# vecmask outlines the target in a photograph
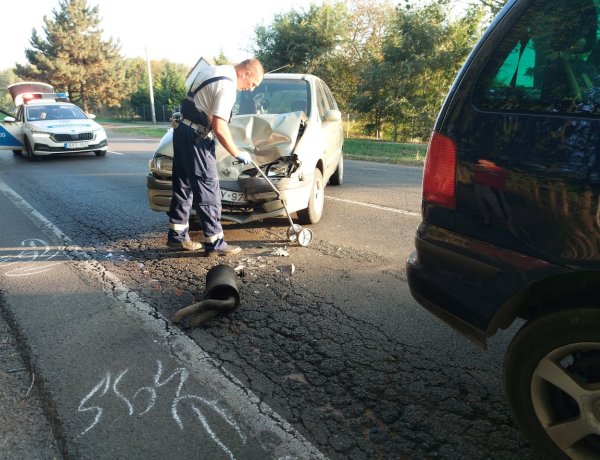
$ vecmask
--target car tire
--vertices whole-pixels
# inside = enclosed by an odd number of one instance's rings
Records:
[[[330,184],[336,186],[342,185],[343,181],[344,167],[344,162],[343,153],[342,153],[339,160],[338,165],[335,171],[330,178],[329,181]]]
[[[523,326],[513,339],[507,351],[504,366],[504,386],[515,420],[534,448],[541,454],[541,458],[568,458],[579,459],[596,458],[600,450],[600,364],[600,309],[596,307],[585,307],[558,311],[539,318]]]
[[[13,150],[13,155],[18,156],[22,155],[22,150]]]
[[[35,161],[39,160],[39,159],[34,153],[30,143],[28,139],[26,137],[24,142],[25,148],[25,155],[28,161]]]
[[[105,157],[107,152],[106,151],[98,150],[99,151],[95,151],[95,155],[99,157]]]
[[[321,171],[317,168],[314,173],[311,193],[307,208],[297,211],[298,220],[301,225],[314,224],[320,221],[323,211],[325,194],[324,196],[325,186]]]

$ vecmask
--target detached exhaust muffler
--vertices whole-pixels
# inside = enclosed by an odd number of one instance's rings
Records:
[[[206,283],[207,299],[192,304],[177,311],[172,318],[172,323],[179,323],[186,317],[193,314],[197,314],[191,321],[191,326],[199,326],[219,315],[224,315],[233,312],[238,306],[240,302],[239,290],[237,284],[237,275],[233,268],[228,265],[221,264],[213,267],[208,271],[206,278]]]

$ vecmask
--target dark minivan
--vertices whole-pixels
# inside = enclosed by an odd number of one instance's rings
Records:
[[[484,348],[488,338],[517,320],[523,324],[507,349],[504,367],[504,386],[516,421],[542,458],[600,459],[600,9],[600,0],[509,0],[472,51],[449,92],[434,127],[424,168],[422,215],[415,242],[416,249],[407,262],[407,276],[412,295],[422,305]]]

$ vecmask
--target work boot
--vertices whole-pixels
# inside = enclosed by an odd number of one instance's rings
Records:
[[[234,255],[239,253],[242,251],[242,247],[227,244],[223,239],[219,239],[213,243],[205,243],[205,256],[209,257],[218,256]]]
[[[171,248],[188,251],[195,251],[199,250],[203,247],[201,243],[189,240],[185,241],[177,241],[167,240],[167,246]]]

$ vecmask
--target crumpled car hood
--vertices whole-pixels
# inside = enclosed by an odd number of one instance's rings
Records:
[[[240,115],[232,118],[229,124],[233,139],[239,149],[243,149],[251,152],[254,161],[260,165],[275,161],[281,157],[292,155],[300,132],[301,125],[307,121],[306,115],[302,112],[292,112],[284,114]],[[172,132],[171,128],[161,141],[157,149],[157,153],[173,157]],[[216,153],[219,170],[224,166],[232,167],[232,156],[217,142]]]
[[[301,123],[306,122],[306,115],[302,112],[292,112],[284,114],[242,115],[233,117],[229,125],[234,140],[238,148],[246,150],[254,154],[253,159],[259,165],[275,161],[281,157],[290,156],[293,152],[300,130]],[[222,146],[218,145],[217,156],[218,161],[220,153],[228,154]]]

